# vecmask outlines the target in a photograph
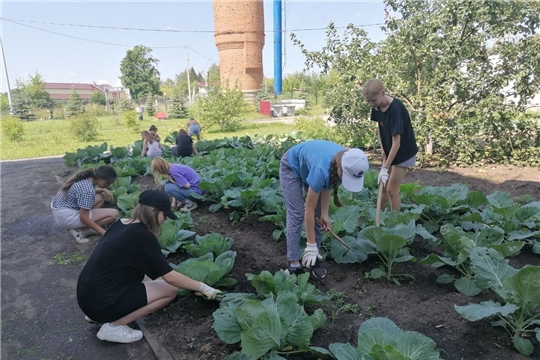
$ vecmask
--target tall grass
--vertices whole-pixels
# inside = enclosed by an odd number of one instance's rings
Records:
[[[133,132],[124,124],[122,116],[113,116],[99,117],[100,129],[97,140],[90,142],[83,142],[76,139],[69,133],[70,125],[69,120],[39,120],[23,123],[25,134],[23,141],[19,142],[11,142],[0,134],[1,150],[0,159],[4,160],[63,155],[67,152],[73,152],[80,148],[84,148],[90,145],[98,145],[105,142],[116,147],[125,146],[141,139],[140,132]],[[202,138],[207,140],[226,137],[249,135],[257,135],[284,134],[294,132],[294,126],[280,123],[272,123],[262,124],[245,122],[238,131],[225,133],[215,130],[203,128]],[[159,128],[158,133],[163,140],[171,132],[184,128],[188,119],[159,120],[145,116],[143,121],[140,121],[140,131],[147,130],[153,123]]]

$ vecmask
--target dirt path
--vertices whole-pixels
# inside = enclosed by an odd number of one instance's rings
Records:
[[[1,359],[156,359],[146,340],[124,346],[98,340],[95,335],[99,327],[87,323],[77,304],[75,292],[77,277],[95,245],[76,245],[65,231],[55,225],[50,209],[50,201],[60,186],[55,176],[64,176],[66,171],[63,158],[47,158],[35,160],[0,162],[1,170],[1,301],[1,340]],[[74,265],[59,265],[53,257],[65,253],[73,259],[79,251],[80,262]]]

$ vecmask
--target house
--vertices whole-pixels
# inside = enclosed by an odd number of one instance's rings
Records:
[[[125,97],[125,92],[123,88],[119,87],[114,87],[107,85],[88,84],[76,83],[47,83],[44,84],[44,88],[51,96],[53,100],[67,100],[74,89],[77,92],[82,100],[88,101],[94,91],[99,91],[104,92],[109,96],[109,100],[119,100]]]

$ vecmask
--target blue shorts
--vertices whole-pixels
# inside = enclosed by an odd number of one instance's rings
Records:
[[[200,125],[196,124],[193,124],[189,126],[188,136],[189,135],[200,135],[200,131],[201,131]]]

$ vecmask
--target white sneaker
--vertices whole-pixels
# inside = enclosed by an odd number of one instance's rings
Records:
[[[85,317],[84,317],[87,322],[91,324],[98,325],[96,324],[100,324],[99,322],[95,321],[87,316],[85,314]]]
[[[199,205],[195,202],[190,200],[186,200],[186,202],[184,206],[179,210],[182,212],[187,213],[191,211],[196,209],[198,206]]]
[[[67,231],[70,236],[74,239],[77,244],[85,244],[89,242],[89,241],[82,233],[82,232],[76,229],[68,229]]]
[[[97,334],[97,336],[100,340],[104,340],[112,342],[125,343],[130,343],[138,341],[142,339],[143,335],[142,331],[132,329],[126,325],[124,325],[113,327],[110,326],[109,323],[104,323]]]
[[[84,230],[80,231],[81,234],[83,238],[94,236],[100,235],[94,230],[89,228],[89,229]]]

